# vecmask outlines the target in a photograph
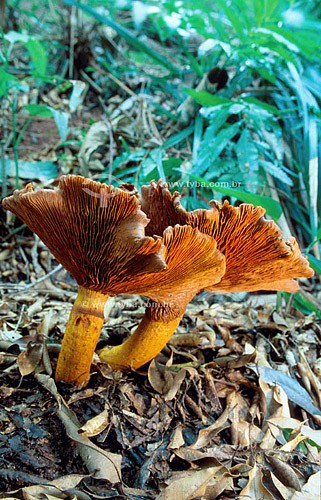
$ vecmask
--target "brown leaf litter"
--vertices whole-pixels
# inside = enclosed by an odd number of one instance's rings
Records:
[[[52,378],[63,333],[75,294],[73,283],[61,267],[48,278],[47,273],[56,268],[42,244],[26,232],[0,260],[3,279],[0,302],[0,362],[1,366],[0,411],[0,498],[98,498],[212,499],[243,498],[309,499],[318,498],[317,487],[320,476],[321,423],[320,388],[320,322],[314,315],[304,316],[275,309],[275,295],[267,294],[262,305],[251,305],[260,295],[234,301],[229,298],[200,294],[189,306],[173,338],[159,356],[145,368],[135,372],[123,373],[113,372],[95,356],[87,389],[75,390],[63,384],[56,385]],[[108,318],[103,329],[102,343],[118,344],[131,333],[144,314],[144,298],[124,295],[107,302],[105,313]],[[40,265],[40,276],[34,272],[34,261]],[[27,279],[35,285],[26,285]]]

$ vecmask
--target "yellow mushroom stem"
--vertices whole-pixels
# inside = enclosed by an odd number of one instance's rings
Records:
[[[87,383],[89,379],[90,368],[93,356],[101,331],[104,321],[104,307],[107,300],[108,296],[99,292],[80,287],[77,297],[71,311],[63,339],[55,376],[56,381],[62,381],[72,383],[77,386],[83,385]]]
[[[108,347],[101,349],[98,353],[101,360],[107,363],[115,370],[137,369],[155,357],[163,348],[170,339],[178,326],[183,315],[182,313],[177,317],[168,321],[164,320],[159,320],[151,318],[147,310],[141,322],[131,336],[122,344],[109,349]]]

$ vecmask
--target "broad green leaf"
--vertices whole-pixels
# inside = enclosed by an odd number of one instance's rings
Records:
[[[319,309],[311,302],[305,297],[300,294],[301,293],[295,293],[293,301],[291,305],[305,314],[310,314],[311,312],[315,312],[317,317],[321,317],[321,313]],[[284,297],[288,303],[288,301],[290,297],[290,293],[282,292],[283,297]]]
[[[38,161],[34,162],[28,161],[23,161],[19,160],[19,178],[32,180],[41,178],[52,179],[56,177],[58,173],[57,166],[53,162],[49,161]],[[13,160],[5,159],[5,167],[7,175],[14,176],[16,172],[15,167],[15,161]]]
[[[236,198],[246,203],[248,203],[265,208],[269,216],[276,220],[278,220],[282,214],[282,207],[278,202],[271,198],[264,196],[256,194],[250,193],[237,189],[226,187],[222,187],[216,184],[220,183],[209,182],[202,178],[186,172],[186,174],[197,182],[201,184],[200,188],[201,187],[207,187],[213,190]]]
[[[207,106],[211,107],[224,104],[225,105],[230,105],[234,102],[230,100],[216,95],[214,95],[206,91],[197,91],[197,90],[185,87],[184,90],[187,94],[191,96],[196,102],[203,106]]]
[[[8,87],[10,87],[13,82],[17,83],[19,82],[17,78],[4,70],[4,69],[0,67],[0,97],[6,95]]]
[[[321,275],[321,260],[317,259],[316,257],[309,253],[307,254],[310,265],[312,268],[317,274]]]
[[[192,125],[188,127],[170,137],[163,143],[161,147],[162,149],[166,149],[175,146],[181,142],[187,137],[192,134],[194,130],[194,126]]]
[[[269,81],[270,83],[275,84],[276,82],[276,76],[270,71],[266,68],[262,68],[256,67],[255,70],[260,74],[262,78]]]
[[[275,115],[280,116],[281,114],[277,107],[262,101],[256,98],[252,97],[243,97],[241,101],[251,104],[263,109],[268,112]]]
[[[31,116],[41,116],[50,117],[52,116],[52,112],[50,108],[46,105],[32,104],[25,106],[25,110],[29,112]]]
[[[46,74],[47,66],[47,55],[43,45],[40,41],[36,39],[30,38],[25,45],[28,50],[33,64],[35,69],[35,73],[38,77]]]

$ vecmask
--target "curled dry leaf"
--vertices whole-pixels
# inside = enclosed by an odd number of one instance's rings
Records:
[[[43,344],[33,344],[29,341],[26,351],[20,353],[17,359],[19,370],[22,376],[28,375],[34,372],[35,369],[41,361],[43,352]]]
[[[182,427],[179,425],[174,431],[167,449],[171,449],[176,450],[184,446],[185,442],[184,437],[183,439]]]
[[[274,500],[274,498],[266,488],[263,483],[263,476],[262,472],[258,467],[255,462],[253,469],[249,473],[249,479],[247,485],[242,490],[239,495],[240,498],[249,499],[255,499]]]
[[[274,456],[268,455],[264,455],[267,461],[271,467],[273,472],[276,476],[284,485],[292,488],[297,491],[301,491],[300,483],[296,474],[292,467],[288,464],[282,460]]]
[[[198,437],[194,443],[190,447],[190,449],[199,449],[205,447],[213,438],[216,435],[224,429],[230,426],[229,417],[229,410],[225,409],[218,419],[215,422],[215,423],[205,428],[200,430]]]
[[[217,467],[210,467],[198,470],[188,471],[178,474],[178,477],[172,478],[168,486],[156,498],[156,500],[190,500],[201,497],[204,495],[208,484],[222,468],[222,466]]]
[[[109,421],[109,414],[108,409],[106,409],[98,415],[87,421],[78,431],[79,434],[89,437],[91,437],[95,436],[99,434],[104,430],[105,430],[108,425]]]

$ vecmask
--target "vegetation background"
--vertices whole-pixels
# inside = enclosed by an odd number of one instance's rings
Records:
[[[308,254],[311,265],[319,273],[321,269],[320,254],[320,135],[321,101],[320,44],[321,12],[319,2],[272,0],[203,1],[196,5],[191,1],[95,1],[77,3],[72,0],[40,2],[19,1],[2,3],[2,32],[0,80],[2,127],[1,155],[3,196],[7,194],[13,174],[15,185],[24,184],[26,179],[51,179],[67,171],[93,176],[105,182],[144,184],[155,178],[167,179],[171,188],[184,193],[183,204],[189,209],[207,206],[208,199],[227,197],[264,206],[271,217],[278,221],[286,236],[295,235]],[[303,310],[320,312],[308,299],[298,295],[294,303]],[[94,129],[84,145],[85,136],[91,125],[101,121]],[[47,129],[40,138],[34,137],[38,127]],[[60,136],[52,138],[54,120]],[[51,148],[41,156],[49,142]]]

